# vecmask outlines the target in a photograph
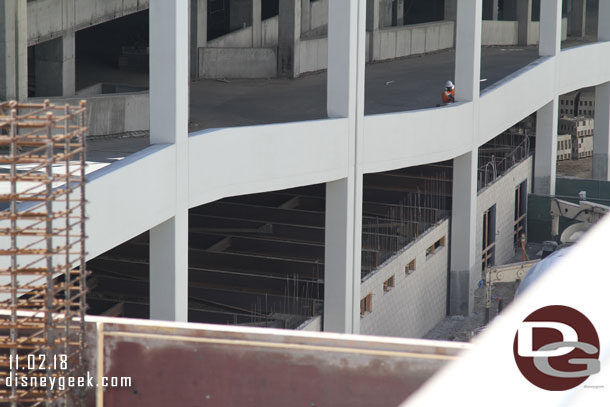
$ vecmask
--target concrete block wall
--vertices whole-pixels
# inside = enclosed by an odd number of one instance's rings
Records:
[[[382,29],[376,34],[372,34],[372,43],[373,55],[368,57],[368,61],[378,61],[403,57],[437,51],[439,50],[452,48],[454,44],[454,32],[455,24],[452,20],[443,22],[419,24]]]
[[[518,43],[518,23],[515,21],[501,21],[483,20],[482,25],[482,45],[488,46],[501,45],[513,45]]]
[[[515,188],[527,179],[528,194],[531,192],[532,182],[533,156],[518,164],[494,182],[479,192],[477,200],[477,236],[476,240],[477,256],[477,265],[479,271],[481,269],[483,216],[485,212],[495,204],[496,206],[496,234],[495,239],[496,243],[495,252],[496,265],[506,264],[514,256],[514,245],[513,241],[514,231]],[[477,281],[472,281],[473,285],[476,285]]]
[[[326,69],[328,65],[328,41],[327,37],[321,37],[301,41],[299,49],[300,55],[300,64],[298,72],[299,74],[309,72],[313,72]]]
[[[361,286],[361,298],[372,293],[372,311],[362,317],[360,330],[362,334],[418,338],[422,337],[446,316],[449,227],[449,220],[445,220],[433,227],[365,278]],[[438,249],[434,254],[427,256],[425,250],[443,237],[445,238],[445,246]],[[394,275],[395,285],[391,290],[384,292],[384,282]],[[416,262],[416,270],[410,274],[405,273],[405,268],[414,258]]]
[[[135,131],[144,131],[149,130],[149,91],[142,92],[125,93],[105,95],[94,95],[66,98],[52,98],[50,102],[60,105],[65,104],[78,105],[82,99],[86,99],[89,112],[88,116],[89,124],[89,136],[117,134]],[[36,101],[40,103],[43,99],[39,98],[29,100],[33,102]]]
[[[297,330],[312,332],[321,332],[322,330],[322,316],[318,315],[306,321],[297,328]]]
[[[216,48],[207,47],[199,49],[199,78],[239,78],[243,79],[254,78],[271,78],[277,76],[277,53],[275,48]]]

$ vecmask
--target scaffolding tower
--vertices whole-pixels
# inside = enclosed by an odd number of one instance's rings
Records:
[[[86,291],[85,244],[85,139],[87,129],[87,109],[84,101],[78,106],[56,106],[46,101],[40,104],[25,104],[14,102],[0,103],[0,382],[0,405],[21,406],[57,406],[80,405],[83,400],[78,386],[69,386],[69,377],[82,376],[84,372]]]

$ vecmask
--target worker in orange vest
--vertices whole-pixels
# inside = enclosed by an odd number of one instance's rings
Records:
[[[451,103],[455,103],[455,89],[454,85],[451,81],[447,81],[445,85],[445,89],[443,92],[442,97],[442,101],[444,105],[450,104]]]

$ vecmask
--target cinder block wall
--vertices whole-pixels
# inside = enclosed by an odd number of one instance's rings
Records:
[[[439,225],[432,228],[388,261],[377,270],[366,277],[361,286],[361,299],[372,293],[372,311],[361,317],[361,334],[419,338],[423,336],[446,316],[448,248],[449,240],[449,220],[444,220]],[[426,249],[444,237],[446,246],[438,248],[433,255],[426,255]],[[387,292],[384,291],[384,282],[394,275],[395,286]],[[405,273],[405,268],[414,258],[416,262],[416,270],[410,274]]]
[[[514,256],[514,245],[513,241],[514,227],[515,193],[515,188],[527,179],[528,194],[531,192],[532,180],[533,157],[530,157],[514,167],[500,178],[479,192],[477,204],[477,237],[476,241],[477,249],[477,268],[481,268],[483,217],[485,212],[495,204],[496,206],[496,244],[495,253],[497,265],[506,264]]]

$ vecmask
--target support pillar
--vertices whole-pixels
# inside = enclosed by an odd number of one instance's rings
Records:
[[[596,87],[595,118],[595,132],[593,140],[593,162],[592,166],[593,174],[593,179],[606,181],[610,181],[610,88],[610,81]]]
[[[610,81],[596,87],[595,118],[595,125],[593,161],[593,179],[610,181]],[[610,41],[610,2],[606,1],[600,1],[599,5],[598,28],[598,41]]]
[[[303,33],[307,32],[311,30],[311,0],[301,0],[301,32]]]
[[[26,0],[5,0],[0,3],[0,101],[7,100],[18,100],[22,101],[28,98],[28,84],[27,43],[27,11]]]
[[[392,7],[392,15],[393,13],[392,24],[394,26],[400,26],[404,25],[404,0],[395,0]]]
[[[518,24],[518,44],[524,46],[529,44],[529,37],[530,29],[532,18],[532,0],[517,0],[516,9],[516,17]]]
[[[252,0],[252,48],[258,48],[262,47],[262,0]]]
[[[207,44],[207,8],[208,0],[191,0],[190,21],[190,69],[191,79],[195,80],[199,78],[199,48],[205,47]]]
[[[499,0],[492,0],[492,20],[496,21],[499,20]]]
[[[365,0],[331,0],[329,4],[329,55],[334,55],[329,60],[327,87],[327,104],[328,116],[332,118],[342,118],[347,120],[347,177],[326,184],[325,269],[324,331],[351,333],[359,333],[360,324],[361,248],[363,175],[361,164],[364,109],[365,32],[366,6]]]
[[[557,141],[558,99],[556,96],[554,100],[546,105],[537,112],[536,133],[536,146],[534,176],[534,193],[542,195],[555,195]]]
[[[38,97],[53,96],[72,96],[75,92],[75,34],[71,32],[59,38],[44,42],[35,46],[35,95]]]
[[[444,7],[444,20],[448,20],[455,21],[457,20],[457,0],[445,0]]]
[[[368,63],[380,59],[380,52],[381,48],[379,31],[380,23],[380,0],[367,0],[366,23],[366,29],[370,36],[368,55]]]
[[[295,78],[299,76],[300,72],[300,38],[301,30],[300,26],[301,22],[301,0],[285,0],[279,2],[279,26],[278,49],[278,76],[282,77]]]
[[[188,79],[189,71],[188,60],[189,54],[188,1],[150,0],[150,138],[152,144],[173,144],[175,158],[168,167],[168,171],[175,171],[175,207],[174,215],[166,221],[150,230],[150,318],[177,321],[187,321],[188,317],[188,148]]]
[[[449,314],[467,315],[472,312],[474,304],[474,290],[480,278],[480,272],[476,266],[476,223],[477,201],[477,173],[478,151],[476,142],[478,138],[478,128],[474,126],[472,150],[453,160],[453,186],[451,238]],[[480,93],[481,35],[482,25],[482,2],[478,0],[459,0],[458,5],[456,31],[456,66],[455,70],[456,102],[473,102],[475,118],[474,122],[478,123],[478,104]]]
[[[558,106],[557,91],[551,101],[537,112],[536,135],[536,152],[534,170],[534,190],[535,194],[550,195],[555,195],[557,146]],[[561,49],[561,25],[562,9],[561,4],[554,0],[542,0],[540,16],[540,35],[539,52],[540,56],[558,56]]]
[[[586,0],[571,0],[569,4],[568,17],[568,34],[573,37],[584,37],[586,33],[585,31],[586,27]]]

